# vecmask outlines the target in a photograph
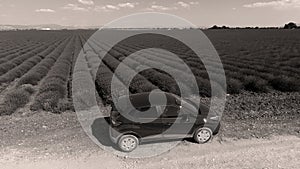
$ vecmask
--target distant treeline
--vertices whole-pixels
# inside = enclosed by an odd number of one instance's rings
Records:
[[[284,25],[284,27],[233,27],[223,26],[219,26],[215,25],[208,29],[300,29],[300,26],[297,26],[297,24],[292,22],[289,23]]]

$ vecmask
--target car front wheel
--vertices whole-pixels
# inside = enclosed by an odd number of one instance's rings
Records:
[[[202,144],[203,144],[209,141],[212,137],[212,133],[213,133],[211,129],[207,128],[201,128],[197,130],[194,135],[194,139],[197,143]]]
[[[139,143],[139,141],[137,137],[133,135],[124,135],[119,139],[118,144],[119,148],[123,151],[126,152],[130,152],[137,148],[137,147]]]

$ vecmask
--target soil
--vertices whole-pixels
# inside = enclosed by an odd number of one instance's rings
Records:
[[[32,112],[23,110],[11,116],[4,116],[0,117],[0,133],[1,137],[0,158],[0,163],[1,169],[42,169],[49,169],[110,168],[154,168],[214,168],[297,168],[300,164],[298,158],[300,155],[300,128],[299,119],[293,118],[269,122],[265,119],[258,122],[257,120],[237,121],[223,121],[220,133],[210,142],[203,145],[199,145],[189,141],[184,141],[169,152],[159,156],[145,159],[133,159],[116,156],[103,150],[90,140],[82,130],[74,112],[66,112],[62,114],[54,114],[47,112]]]

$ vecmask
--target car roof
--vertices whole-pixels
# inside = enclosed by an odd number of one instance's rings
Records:
[[[159,100],[154,102],[156,103],[153,104],[158,105],[171,105],[176,106],[180,105],[178,103],[179,100],[173,94],[164,92],[144,92],[142,93],[132,94],[125,96],[121,96],[118,101],[118,104],[123,104],[122,107],[128,104],[127,101],[128,97],[129,97],[131,104],[136,108],[148,107],[152,105],[151,104],[149,100],[150,93],[152,97],[153,94],[154,95],[158,96],[162,94],[165,94],[167,100],[166,104],[165,101],[160,102]],[[159,99],[159,97],[157,98]]]

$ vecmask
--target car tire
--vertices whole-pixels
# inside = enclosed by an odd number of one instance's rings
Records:
[[[194,134],[194,139],[197,143],[202,144],[206,143],[207,142],[212,138],[213,134],[212,130],[206,127],[202,128],[201,128],[197,130],[196,131]]]
[[[139,144],[139,140],[136,136],[129,134],[130,135],[125,135],[121,136],[119,140],[118,141],[118,147],[119,147],[121,151],[126,152],[130,152],[136,149]]]

